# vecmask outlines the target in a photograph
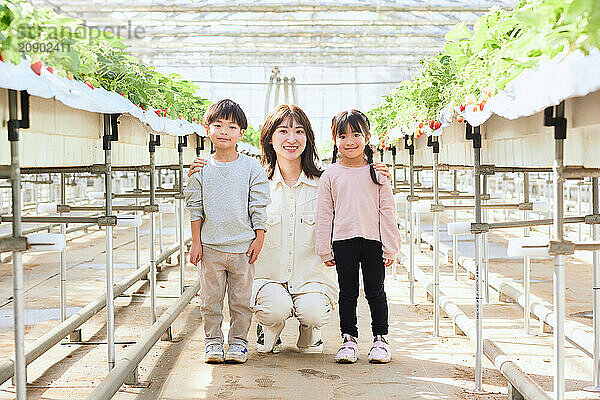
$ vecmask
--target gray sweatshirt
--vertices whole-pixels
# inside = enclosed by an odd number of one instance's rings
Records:
[[[238,159],[232,162],[218,162],[211,156],[208,160],[208,164],[190,177],[188,184],[184,192],[187,207],[191,215],[191,221],[202,219],[201,238],[203,245],[222,252],[233,253],[245,253],[254,239],[256,229],[264,229],[267,218],[266,211],[266,206],[270,203],[269,184],[265,171],[256,159],[239,153]]]

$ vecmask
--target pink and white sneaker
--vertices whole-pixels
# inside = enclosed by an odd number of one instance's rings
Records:
[[[358,359],[358,347],[357,342],[355,338],[348,334],[343,334],[344,341],[342,347],[338,351],[335,357],[335,362],[340,363],[355,363]]]
[[[385,337],[381,335],[377,335],[374,339],[373,345],[369,353],[368,357],[369,363],[386,363],[390,362],[391,358],[391,350],[389,345]]]

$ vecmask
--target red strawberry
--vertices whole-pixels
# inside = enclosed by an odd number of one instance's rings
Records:
[[[418,126],[421,130],[422,129],[424,124],[423,123],[422,121],[421,124],[420,122]]]
[[[430,129],[434,129],[434,121],[432,121],[434,120],[430,121],[430,125],[429,123]]]
[[[465,105],[461,105],[459,106],[460,112],[464,112],[466,108],[466,107]]]
[[[457,118],[457,122],[459,123],[462,123],[464,120],[462,116],[460,116]]]
[[[482,101],[479,105],[479,109],[482,110],[484,109],[486,102],[486,100],[482,100]]]
[[[94,86],[92,85],[90,81],[86,81],[85,84],[92,89],[94,89]]]
[[[51,73],[53,73],[54,72],[52,67],[47,67],[46,69]]]
[[[437,121],[434,124],[434,130],[438,130],[441,126],[441,122]]]
[[[154,112],[155,112],[157,116],[161,116],[161,111],[159,110],[154,110]]]
[[[474,106],[473,108],[473,112],[477,112],[478,110],[478,106]]]
[[[4,62],[1,52],[0,53],[0,62]]]
[[[41,75],[42,62],[41,61],[37,61],[37,62],[31,64],[31,68],[35,74],[36,73],[37,75]]]

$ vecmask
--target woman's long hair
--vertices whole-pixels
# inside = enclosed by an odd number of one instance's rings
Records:
[[[272,112],[267,117],[262,127],[261,132],[262,163],[266,170],[268,178],[271,179],[275,171],[277,158],[277,155],[271,143],[273,134],[279,125],[289,117],[293,118],[297,124],[301,125],[304,129],[306,137],[306,146],[301,155],[301,169],[308,178],[319,178],[323,172],[316,166],[316,161],[319,160],[315,144],[315,137],[309,120],[303,110],[294,105],[280,105]]]
[[[332,136],[334,143],[339,135],[346,133],[348,126],[350,126],[352,132],[361,132],[366,139],[370,137],[370,123],[367,116],[359,110],[353,109],[341,112],[332,119]],[[374,183],[380,185],[373,165],[373,151],[367,140],[365,144],[364,151],[365,158],[370,167],[370,175]],[[336,161],[338,150],[337,145],[334,144],[332,159],[332,164]]]

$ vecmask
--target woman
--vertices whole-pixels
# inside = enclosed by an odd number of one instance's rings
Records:
[[[252,303],[258,321],[257,334],[257,347],[259,352],[278,352],[279,337],[287,319],[293,315],[299,322],[299,335],[296,345],[301,353],[321,353],[323,349],[320,329],[329,319],[337,303],[338,291],[335,270],[325,266],[315,252],[314,228],[319,178],[322,172],[316,165],[318,158],[316,150],[314,132],[306,115],[299,107],[292,105],[281,105],[268,116],[261,130],[262,163],[269,177],[272,203],[267,207],[268,219],[264,247],[255,265],[255,276]],[[204,165],[204,160],[196,159],[190,169],[190,175]],[[388,169],[382,164],[375,164],[376,169],[390,177]]]

